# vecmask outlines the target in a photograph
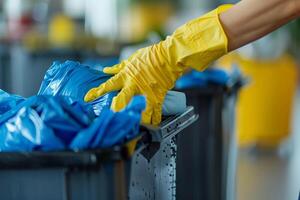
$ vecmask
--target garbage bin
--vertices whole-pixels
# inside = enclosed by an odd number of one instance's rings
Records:
[[[133,158],[133,163],[130,186],[131,185],[129,193],[130,199],[136,200],[145,199],[152,200],[156,199],[163,200],[167,199],[169,200],[176,199],[176,174],[177,138],[180,133],[193,122],[197,120],[198,116],[194,112],[194,108],[189,107],[186,112],[179,117],[172,117],[165,120],[164,121],[159,129],[149,127],[150,133],[146,141],[147,146],[137,153]]]
[[[141,127],[141,138],[138,143],[136,152],[130,157],[126,146],[102,150],[93,150],[78,152],[54,152],[0,153],[0,189],[1,199],[10,200],[15,200],[19,199],[28,200],[36,199],[51,200],[76,200],[117,199],[127,199],[129,194],[129,199],[147,199],[135,194],[150,194],[156,196],[162,196],[168,192],[166,188],[157,190],[157,187],[149,188],[151,181],[155,179],[154,174],[148,173],[146,171],[160,171],[163,169],[156,163],[160,162],[158,157],[168,156],[169,152],[177,153],[170,149],[175,147],[167,145],[164,149],[162,147],[164,143],[174,137],[197,119],[193,108],[189,107],[184,113],[164,120],[160,127],[156,127],[145,126]],[[143,157],[147,158],[148,162],[139,164],[137,160]],[[137,176],[139,172],[143,172],[148,175],[147,180],[144,176]],[[175,177],[175,169],[169,172]],[[172,163],[166,163],[169,167]],[[172,162],[168,160],[163,160],[166,162]],[[159,182],[165,179],[156,180]],[[152,194],[153,190],[156,194]]]
[[[210,85],[199,88],[182,90],[186,93],[188,104],[194,106],[195,110],[199,115],[198,121],[183,131],[183,134],[178,135],[177,151],[177,178],[176,182],[177,186],[177,199],[227,200],[231,200],[235,199],[235,178],[237,154],[236,139],[234,128],[235,114],[235,104],[238,91],[242,82],[237,80],[229,86],[208,84]]]

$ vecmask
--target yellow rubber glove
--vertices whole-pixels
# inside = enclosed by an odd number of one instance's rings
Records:
[[[193,20],[180,27],[170,36],[163,41],[157,44],[139,50],[128,59],[123,61],[119,64],[109,68],[105,68],[103,72],[116,75],[98,87],[90,90],[86,95],[84,100],[89,102],[108,92],[113,91],[121,90],[117,96],[113,100],[111,108],[116,111],[123,109],[134,95],[141,94],[146,96],[147,105],[146,109],[143,113],[142,118],[142,123],[150,123],[157,126],[161,121],[162,104],[167,91],[173,87],[175,82],[182,74],[187,67],[192,67],[198,70],[204,70],[206,66],[223,55],[227,53],[227,38],[219,20],[219,14],[230,7],[230,5],[225,5],[214,10],[199,18]]]

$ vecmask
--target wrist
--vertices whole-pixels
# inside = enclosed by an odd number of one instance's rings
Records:
[[[300,17],[300,0],[294,0],[296,4],[296,16],[299,17]]]
[[[288,10],[290,10],[290,14],[292,17],[292,18],[296,19],[294,18],[300,17],[300,0],[290,0],[289,2],[289,6],[287,7],[291,8]]]

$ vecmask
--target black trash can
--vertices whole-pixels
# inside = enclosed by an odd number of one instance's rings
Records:
[[[104,150],[94,150],[79,152],[41,152],[19,153],[0,153],[0,189],[1,199],[10,200],[31,200],[35,199],[52,200],[93,200],[136,199],[157,199],[156,196],[165,196],[170,188],[175,191],[174,182],[161,178],[157,179],[155,174],[161,172],[164,166],[159,165],[163,161],[165,165],[172,166],[176,158],[176,145],[163,145],[173,139],[179,133],[197,119],[193,108],[189,107],[183,114],[169,118],[163,121],[160,127],[153,127],[145,126],[141,127],[141,136],[136,151],[131,157],[126,146],[113,148]],[[176,171],[174,167],[169,169],[169,174],[175,177]],[[168,186],[158,190],[158,186],[168,184]],[[168,157],[172,157],[172,159],[164,159]],[[147,162],[142,162],[144,158]]]
[[[147,146],[135,154],[133,158],[129,197],[134,200],[156,200],[154,199],[163,200],[176,200],[176,168],[177,146],[177,138],[183,131],[186,128],[192,123],[197,120],[198,116],[194,112],[192,107],[189,107],[186,112],[179,117],[172,117],[165,120],[164,121],[159,129],[155,129],[148,127],[150,131],[149,138],[145,138]]]
[[[125,179],[129,172],[130,163],[128,161],[125,148],[117,148],[105,151],[77,152],[58,152],[44,153],[40,152],[26,153],[1,153],[0,158],[1,171],[0,172],[0,185],[1,199],[10,200],[14,200],[21,199],[25,200],[42,199],[48,200],[89,199],[122,199],[122,194],[124,197],[125,187],[129,184],[126,184]]]
[[[234,127],[235,117],[235,104],[238,91],[242,84],[242,80],[238,80],[229,86],[215,85],[211,85],[201,88],[184,90],[187,96],[187,104],[194,106],[195,110],[199,115],[197,122],[185,129],[182,134],[178,135],[177,169],[177,189],[176,191],[178,200],[183,200],[187,199],[196,200],[235,200],[235,187],[237,152],[236,139]]]

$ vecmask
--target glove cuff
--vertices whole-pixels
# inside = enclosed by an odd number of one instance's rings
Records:
[[[217,59],[228,52],[228,40],[224,30],[219,19],[219,14],[229,9],[233,5],[223,5],[199,18],[192,20],[179,28],[170,36],[164,41],[164,47],[168,50],[168,54],[169,60],[175,61],[172,64],[178,67],[184,67],[182,68],[191,67],[197,70],[203,70],[213,61]]]

